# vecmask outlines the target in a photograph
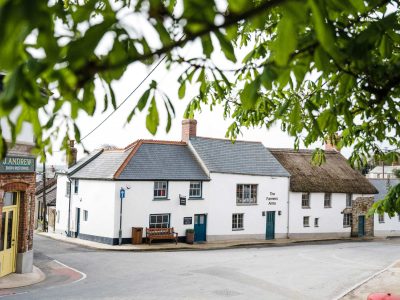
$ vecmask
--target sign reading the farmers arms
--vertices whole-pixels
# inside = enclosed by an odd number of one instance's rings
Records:
[[[35,172],[35,158],[31,157],[6,156],[1,162],[0,165],[0,173],[26,173]]]

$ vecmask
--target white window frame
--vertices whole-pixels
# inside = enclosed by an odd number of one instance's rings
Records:
[[[332,193],[324,193],[324,208],[331,208],[332,206]]]
[[[383,214],[378,214],[378,222],[381,223],[385,223],[385,215]]]
[[[314,218],[314,227],[319,227],[319,218]]]
[[[343,227],[345,228],[347,227],[351,227],[352,225],[352,214],[350,213],[344,213],[343,216]]]
[[[83,221],[88,221],[88,210],[83,210]]]
[[[310,193],[306,192],[303,192],[301,196],[301,202],[302,208],[310,208]],[[305,203],[306,200],[308,204],[306,205],[304,205]]]
[[[310,223],[309,222],[310,220],[310,216],[303,216],[303,227],[310,227]]]
[[[149,217],[149,228],[170,228],[170,214],[168,213],[164,213],[166,214],[150,214]]]
[[[202,198],[202,181],[191,181],[189,185],[189,198],[191,199]]]
[[[167,199],[168,197],[168,181],[154,181],[153,193],[154,199]],[[162,195],[162,191],[165,191],[165,195]],[[165,187],[162,185],[165,184]]]
[[[239,205],[253,205],[257,204],[258,184],[237,184],[236,187],[236,204]],[[247,193],[248,197],[245,197]]]
[[[74,194],[78,194],[79,190],[79,179],[75,179],[74,182]]]
[[[347,208],[351,208],[352,206],[352,195],[351,193],[347,193],[346,196],[346,206]]]
[[[232,231],[243,230],[244,230],[244,214],[242,213],[235,213],[233,214],[232,215]]]

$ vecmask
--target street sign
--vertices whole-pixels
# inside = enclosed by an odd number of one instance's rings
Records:
[[[125,191],[122,187],[120,190],[120,197],[121,199],[125,198]]]

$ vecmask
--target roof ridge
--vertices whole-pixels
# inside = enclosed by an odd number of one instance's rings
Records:
[[[144,140],[140,140],[145,144],[166,144],[171,145],[169,144],[176,145],[187,145],[187,143],[182,141],[178,141],[162,140],[142,139]]]
[[[232,141],[232,140],[225,138],[217,138],[211,137],[195,136],[197,137],[193,137],[193,139],[199,138],[215,140],[228,141]],[[260,141],[255,141],[239,140],[235,140],[234,143],[238,142],[247,143],[251,143],[262,144],[262,142]]]
[[[297,149],[297,150],[293,148],[275,148],[267,147],[265,148],[272,152],[286,152],[298,153],[311,154],[315,149]],[[324,150],[325,153],[336,154],[341,154],[340,152],[333,150]]]

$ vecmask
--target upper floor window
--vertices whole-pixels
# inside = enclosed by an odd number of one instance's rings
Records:
[[[380,214],[379,213],[378,218],[379,223],[384,223],[385,222],[384,215],[385,214]]]
[[[192,181],[194,182],[190,182],[189,197],[190,198],[201,198],[202,196],[202,182],[200,181]]]
[[[302,208],[310,208],[310,193],[302,193]]]
[[[78,194],[79,188],[79,179],[75,179],[74,182],[74,194]]]
[[[257,185],[255,184],[238,184],[236,193],[237,199],[237,204],[256,204],[257,202]]]
[[[72,182],[68,181],[66,183],[66,191],[65,196],[68,196],[66,197],[70,196],[71,188],[71,183]]]
[[[346,196],[346,207],[351,208],[352,206],[352,195],[351,193],[347,193]]]
[[[167,181],[155,181],[154,184],[154,198],[167,198],[167,188],[168,186]]]
[[[331,206],[331,193],[325,193],[324,196],[324,207],[326,208],[330,208]]]

